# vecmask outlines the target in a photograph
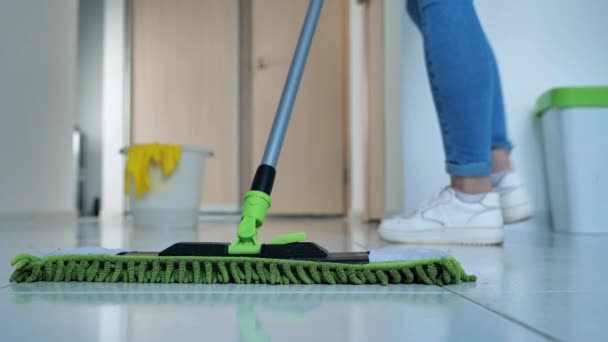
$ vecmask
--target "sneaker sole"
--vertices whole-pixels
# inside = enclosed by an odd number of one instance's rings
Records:
[[[502,208],[502,212],[503,220],[505,224],[512,224],[522,222],[527,220],[531,218],[533,214],[531,209],[528,204],[523,204],[519,205],[506,208]]]
[[[394,242],[417,244],[449,244],[472,245],[499,245],[503,243],[504,239],[504,229],[493,227],[480,227],[476,228],[464,227],[451,227],[446,228],[417,231],[407,231],[381,230],[379,232],[381,238],[387,241]]]

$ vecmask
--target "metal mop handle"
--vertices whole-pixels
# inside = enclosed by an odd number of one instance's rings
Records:
[[[261,254],[261,246],[257,233],[258,228],[262,226],[272,201],[270,196],[272,189],[276,172],[275,168],[283,143],[309,51],[323,4],[323,0],[310,0],[304,23],[299,38],[275,117],[261,165],[257,169],[250,190],[246,194],[240,223],[237,231],[238,239],[228,247],[228,254],[235,255]],[[294,233],[280,236],[273,240],[271,244],[286,244],[306,240],[306,233]]]
[[[305,20],[299,38],[282,94],[275,116],[262,161],[263,164],[275,167],[277,163],[282,147],[297,94],[304,69],[323,4],[323,0],[310,0]]]
[[[280,154],[297,94],[315,31],[323,4],[323,0],[310,0],[307,12],[300,34],[292,61],[277,110],[275,116],[273,124],[267,143],[261,165],[258,167],[252,183],[251,190],[256,191],[260,191],[266,194],[270,195],[273,185],[276,172],[275,168]]]

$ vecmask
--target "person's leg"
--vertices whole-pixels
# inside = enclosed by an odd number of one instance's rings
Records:
[[[499,73],[496,63],[494,63],[493,68],[495,76],[495,81],[493,99],[492,136],[492,149],[491,153],[492,165],[492,185],[494,189],[499,195],[503,220],[507,224],[523,221],[533,216],[533,211],[528,194],[522,181],[519,176],[513,169],[510,158],[510,153],[512,149],[512,145],[508,137],[506,125],[504,104]]]
[[[492,161],[492,165],[493,169],[492,170],[493,174],[498,174],[496,173],[505,172],[511,169],[511,164],[509,150],[501,148],[493,148],[491,154]]]
[[[418,0],[407,0],[406,3],[406,9],[409,16],[420,31],[421,28],[420,15]]]
[[[451,177],[451,186],[443,190],[438,197],[422,207],[412,215],[395,217],[382,221],[379,232],[383,239],[397,242],[434,243],[498,244],[503,241],[503,222],[498,194],[492,191],[490,176],[492,172],[491,152],[492,142],[493,97],[495,80],[493,55],[476,14],[471,0],[410,0],[407,5],[408,12],[423,34],[426,65],[434,101],[439,120],[446,158],[446,169]]]
[[[510,154],[512,149],[512,145],[508,137],[505,115],[505,111],[499,70],[494,56],[492,65],[494,76],[494,80],[492,100],[492,110],[493,114],[492,119],[492,150],[491,154],[492,164],[492,170],[493,174],[507,171],[511,169]]]
[[[492,98],[492,136],[491,151],[492,173],[495,173],[512,169],[509,156],[512,146],[508,138],[506,126],[505,113],[500,76],[495,57],[491,51],[492,55],[493,85],[492,86],[493,91]],[[422,30],[419,0],[408,0],[406,4],[406,8],[409,15],[412,20],[420,30]],[[464,179],[463,183],[467,184],[467,179]]]
[[[493,96],[495,89],[494,57],[476,14],[471,0],[409,0],[408,5],[408,12],[418,16],[418,21],[423,37],[426,64],[436,109],[439,119],[446,158],[446,170],[451,176],[451,186],[457,190],[467,193],[486,193],[491,191],[490,177],[492,170],[491,160]]]

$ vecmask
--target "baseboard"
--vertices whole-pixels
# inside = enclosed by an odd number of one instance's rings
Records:
[[[37,221],[42,220],[46,222],[75,222],[78,217],[77,212],[74,208],[73,210],[55,211],[24,211],[20,212],[8,211],[0,211],[0,221],[5,222],[10,222]]]
[[[510,230],[524,231],[545,232],[549,232],[553,231],[551,218],[549,210],[536,210],[533,217],[529,220],[523,222],[507,225],[506,224],[506,228]]]

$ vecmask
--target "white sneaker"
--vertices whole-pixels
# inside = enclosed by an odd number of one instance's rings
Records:
[[[407,216],[399,216],[383,220],[379,228],[380,237],[385,240],[393,242],[428,244],[477,244],[488,245],[501,244],[504,238],[503,223],[500,207],[500,201],[498,193],[488,193],[480,203],[466,203],[458,199],[453,189],[447,187],[437,197],[411,215]]]
[[[503,219],[505,224],[509,224],[524,221],[532,217],[533,213],[528,194],[520,178],[516,172],[510,170],[503,178],[500,182],[493,190],[499,193]]]

